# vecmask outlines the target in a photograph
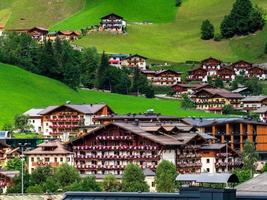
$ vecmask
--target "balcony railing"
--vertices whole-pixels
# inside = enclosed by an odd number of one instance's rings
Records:
[[[197,168],[202,166],[201,162],[190,163],[182,162],[178,162],[177,165],[179,168],[195,167],[197,167]]]
[[[160,156],[156,155],[74,155],[75,159],[92,159],[115,160],[115,159],[118,160],[160,160]]]
[[[91,146],[85,145],[87,146],[74,146],[73,149],[76,150],[128,150],[126,151],[131,150],[159,150],[159,147],[157,146],[148,145],[138,146],[130,146],[126,145],[116,146],[109,146],[99,145]]]
[[[80,169],[97,170],[121,170],[125,169],[126,165],[89,165],[83,164],[79,164],[75,166],[77,167],[75,168]],[[139,166],[143,169],[145,168],[156,169],[156,165],[149,165],[145,166]]]
[[[131,136],[97,136],[96,139],[99,140],[131,140],[134,138]]]
[[[78,125],[51,125],[50,128],[56,129],[54,128],[62,129],[66,129],[77,128],[80,126]]]

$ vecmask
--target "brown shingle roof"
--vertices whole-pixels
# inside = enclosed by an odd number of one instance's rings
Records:
[[[25,154],[30,155],[52,155],[57,154],[62,155],[73,154],[73,153],[65,149],[65,147],[60,141],[54,140],[56,141],[51,141],[38,145],[37,148],[34,149],[30,151],[25,152]],[[56,147],[55,149],[51,150],[44,150],[43,147]]]

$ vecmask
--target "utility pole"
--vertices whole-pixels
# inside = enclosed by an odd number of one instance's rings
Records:
[[[21,147],[22,154],[21,155],[21,166],[22,164],[21,171],[21,193],[23,196],[24,192],[24,147],[25,147],[29,144],[27,143],[23,143],[25,144],[19,143],[18,142],[19,147]]]

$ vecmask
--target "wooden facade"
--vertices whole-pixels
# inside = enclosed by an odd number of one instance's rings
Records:
[[[40,27],[34,27],[28,30],[27,31],[28,34],[31,35],[32,38],[38,41],[42,41],[40,42],[44,41],[48,33],[48,29]]]
[[[181,82],[181,74],[182,73],[171,70],[152,71],[151,71],[144,70],[140,72],[145,75],[147,77],[148,81],[150,81],[152,85],[163,86],[171,86],[180,82]]]
[[[146,62],[147,58],[143,56],[136,54],[135,55],[131,55],[126,58],[122,60],[121,65],[123,67],[135,68],[139,68],[141,70],[146,70]]]
[[[120,33],[124,32],[126,27],[126,22],[122,19],[124,18],[120,16],[113,13],[110,14],[105,16],[101,18],[100,27],[99,26],[99,31],[105,31],[116,32]]]
[[[183,94],[187,94],[192,95],[193,93],[205,88],[213,88],[215,87],[208,84],[178,84],[180,83],[173,85],[172,87],[172,91],[177,95]]]
[[[201,163],[200,146],[207,141],[201,136],[195,133],[183,130],[179,130],[179,127],[174,127],[175,123],[162,123],[162,124],[147,122],[138,123],[136,122],[116,122],[110,123],[102,127],[97,128],[69,143],[74,152],[75,165],[81,174],[93,174],[102,175],[111,173],[118,175],[122,174],[128,163],[133,163],[138,165],[143,169],[148,168],[154,171],[161,160],[168,160],[174,163],[179,173],[192,173],[201,171]]]

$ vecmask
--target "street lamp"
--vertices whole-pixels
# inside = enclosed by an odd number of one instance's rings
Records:
[[[28,146],[30,144],[26,143],[18,143],[18,145],[21,149],[22,153],[21,154],[21,166],[22,164],[21,171],[21,193],[23,196],[24,192],[24,147]]]
[[[229,159],[228,154],[229,150],[228,147],[229,141],[225,141],[226,147],[226,171],[229,172],[229,168],[228,163]]]

